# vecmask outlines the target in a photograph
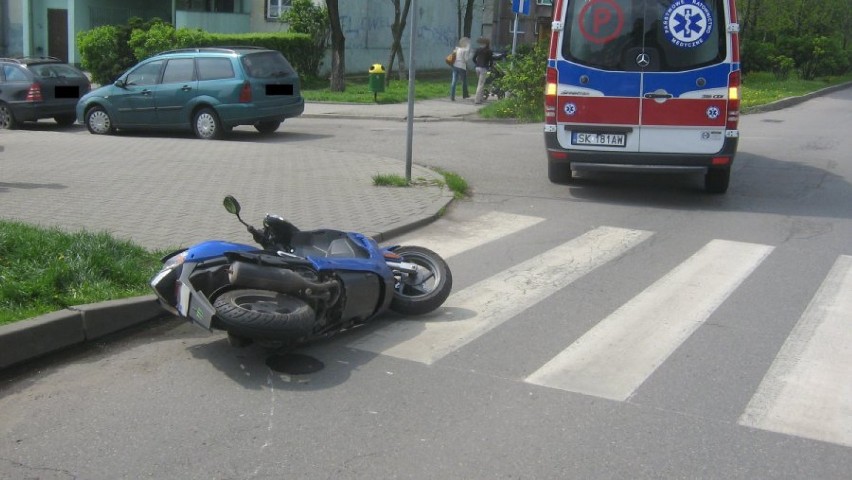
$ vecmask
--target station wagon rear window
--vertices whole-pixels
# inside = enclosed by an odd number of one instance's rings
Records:
[[[563,57],[579,64],[610,71],[636,70],[636,56],[640,53],[647,53],[652,61],[644,70],[661,71],[683,71],[717,63],[726,57],[726,25],[723,0],[588,0],[584,1],[572,1],[568,7],[565,20],[565,37],[567,41],[563,42]]]
[[[30,65],[29,68],[32,73],[37,76],[43,78],[74,78],[78,79],[85,78],[85,75],[81,72],[67,65],[59,64],[41,64],[39,65]]]
[[[280,52],[267,51],[269,52],[255,53],[243,56],[242,62],[249,77],[264,79],[282,77],[294,75],[295,71],[289,63]]]

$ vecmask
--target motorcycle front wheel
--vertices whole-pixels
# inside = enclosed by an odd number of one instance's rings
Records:
[[[405,315],[419,315],[431,312],[441,306],[450,294],[452,286],[452,274],[445,261],[436,253],[426,248],[414,246],[402,246],[394,250],[394,253],[401,256],[403,262],[412,263],[423,269],[423,273],[413,277],[397,276],[394,293],[390,306],[392,311]]]
[[[219,296],[213,304],[222,328],[232,334],[250,339],[293,340],[309,335],[312,331],[315,320],[315,313],[307,303],[295,297],[277,292],[264,290],[230,290]]]

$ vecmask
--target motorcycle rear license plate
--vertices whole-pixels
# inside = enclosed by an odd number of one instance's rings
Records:
[[[626,147],[626,134],[595,133],[580,132],[572,132],[572,144],[577,145],[596,146]]]

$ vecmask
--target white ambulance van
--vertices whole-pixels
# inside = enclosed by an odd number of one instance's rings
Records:
[[[554,0],[554,17],[546,75],[545,132],[549,179],[555,183],[571,183],[574,172],[586,170],[673,173],[703,173],[705,181],[705,191],[722,194],[728,189],[731,166],[737,149],[741,82],[738,31],[735,0]]]

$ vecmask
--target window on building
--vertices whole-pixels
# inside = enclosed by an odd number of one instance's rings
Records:
[[[266,17],[269,19],[277,19],[281,17],[285,10],[291,6],[291,0],[266,0]]]
[[[205,12],[234,13],[243,13],[243,0],[178,0],[176,4],[176,9],[181,10]]]

